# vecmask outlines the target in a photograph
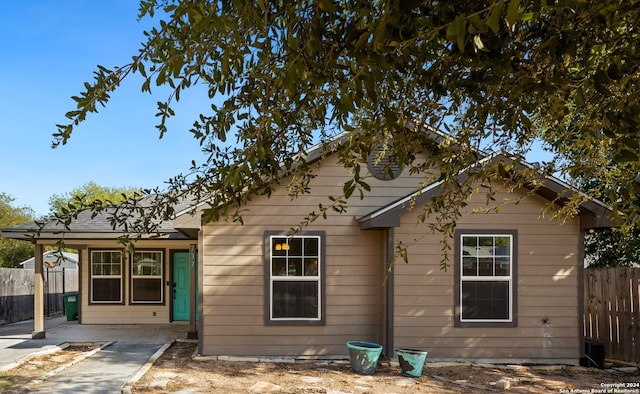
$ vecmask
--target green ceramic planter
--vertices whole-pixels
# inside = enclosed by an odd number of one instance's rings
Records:
[[[347,345],[349,352],[351,367],[354,372],[364,375],[372,375],[375,371],[379,357],[381,354],[383,347],[377,343],[361,341],[349,341]]]
[[[398,359],[401,371],[403,374],[415,377],[420,377],[422,372],[423,366],[427,356],[428,352],[423,350],[416,349],[402,348],[395,349]]]

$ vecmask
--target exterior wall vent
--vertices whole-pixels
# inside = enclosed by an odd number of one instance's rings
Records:
[[[367,165],[370,172],[375,178],[382,180],[390,180],[394,179],[400,175],[402,168],[392,161],[391,155],[392,145],[386,144],[379,144],[369,156],[367,160]]]

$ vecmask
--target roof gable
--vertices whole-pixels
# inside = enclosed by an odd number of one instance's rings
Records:
[[[389,204],[379,207],[360,217],[356,218],[362,229],[374,229],[396,227],[400,226],[400,216],[411,207],[424,204],[443,191],[443,181],[438,181],[427,186]],[[609,218],[612,211],[603,203],[594,199],[590,199],[580,205],[580,214],[583,219],[581,225],[583,229],[594,228],[613,227],[614,225]],[[535,189],[535,193],[548,200],[561,204],[567,199],[562,197],[572,188],[555,177],[546,177],[542,186]],[[501,154],[482,158],[478,163],[502,161],[512,163],[512,159]],[[458,176],[459,182],[464,182],[469,176],[469,169],[465,169]],[[520,162],[517,166],[522,169],[529,166]]]

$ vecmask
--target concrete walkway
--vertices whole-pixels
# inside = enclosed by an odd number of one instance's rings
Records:
[[[188,328],[187,322],[158,325],[81,325],[76,321],[68,321],[63,317],[45,320],[46,339],[30,339],[34,323],[30,321],[0,326],[0,371],[9,368],[32,354],[52,349],[64,343],[114,342],[93,356],[60,372],[41,383],[30,388],[29,392],[41,393],[60,392],[91,393],[120,393],[123,385],[140,370],[150,357],[164,345],[178,339],[186,339]]]

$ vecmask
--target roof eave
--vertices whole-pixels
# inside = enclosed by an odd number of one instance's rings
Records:
[[[120,237],[127,234],[123,233],[109,232],[110,233],[102,232],[42,232],[34,237],[35,232],[30,232],[24,231],[20,232],[8,231],[3,230],[0,235],[3,238],[27,241],[40,240],[40,241],[65,240],[116,240]],[[140,235],[140,240],[169,239],[194,239],[188,234],[180,231],[169,231],[156,234],[144,234]]]

